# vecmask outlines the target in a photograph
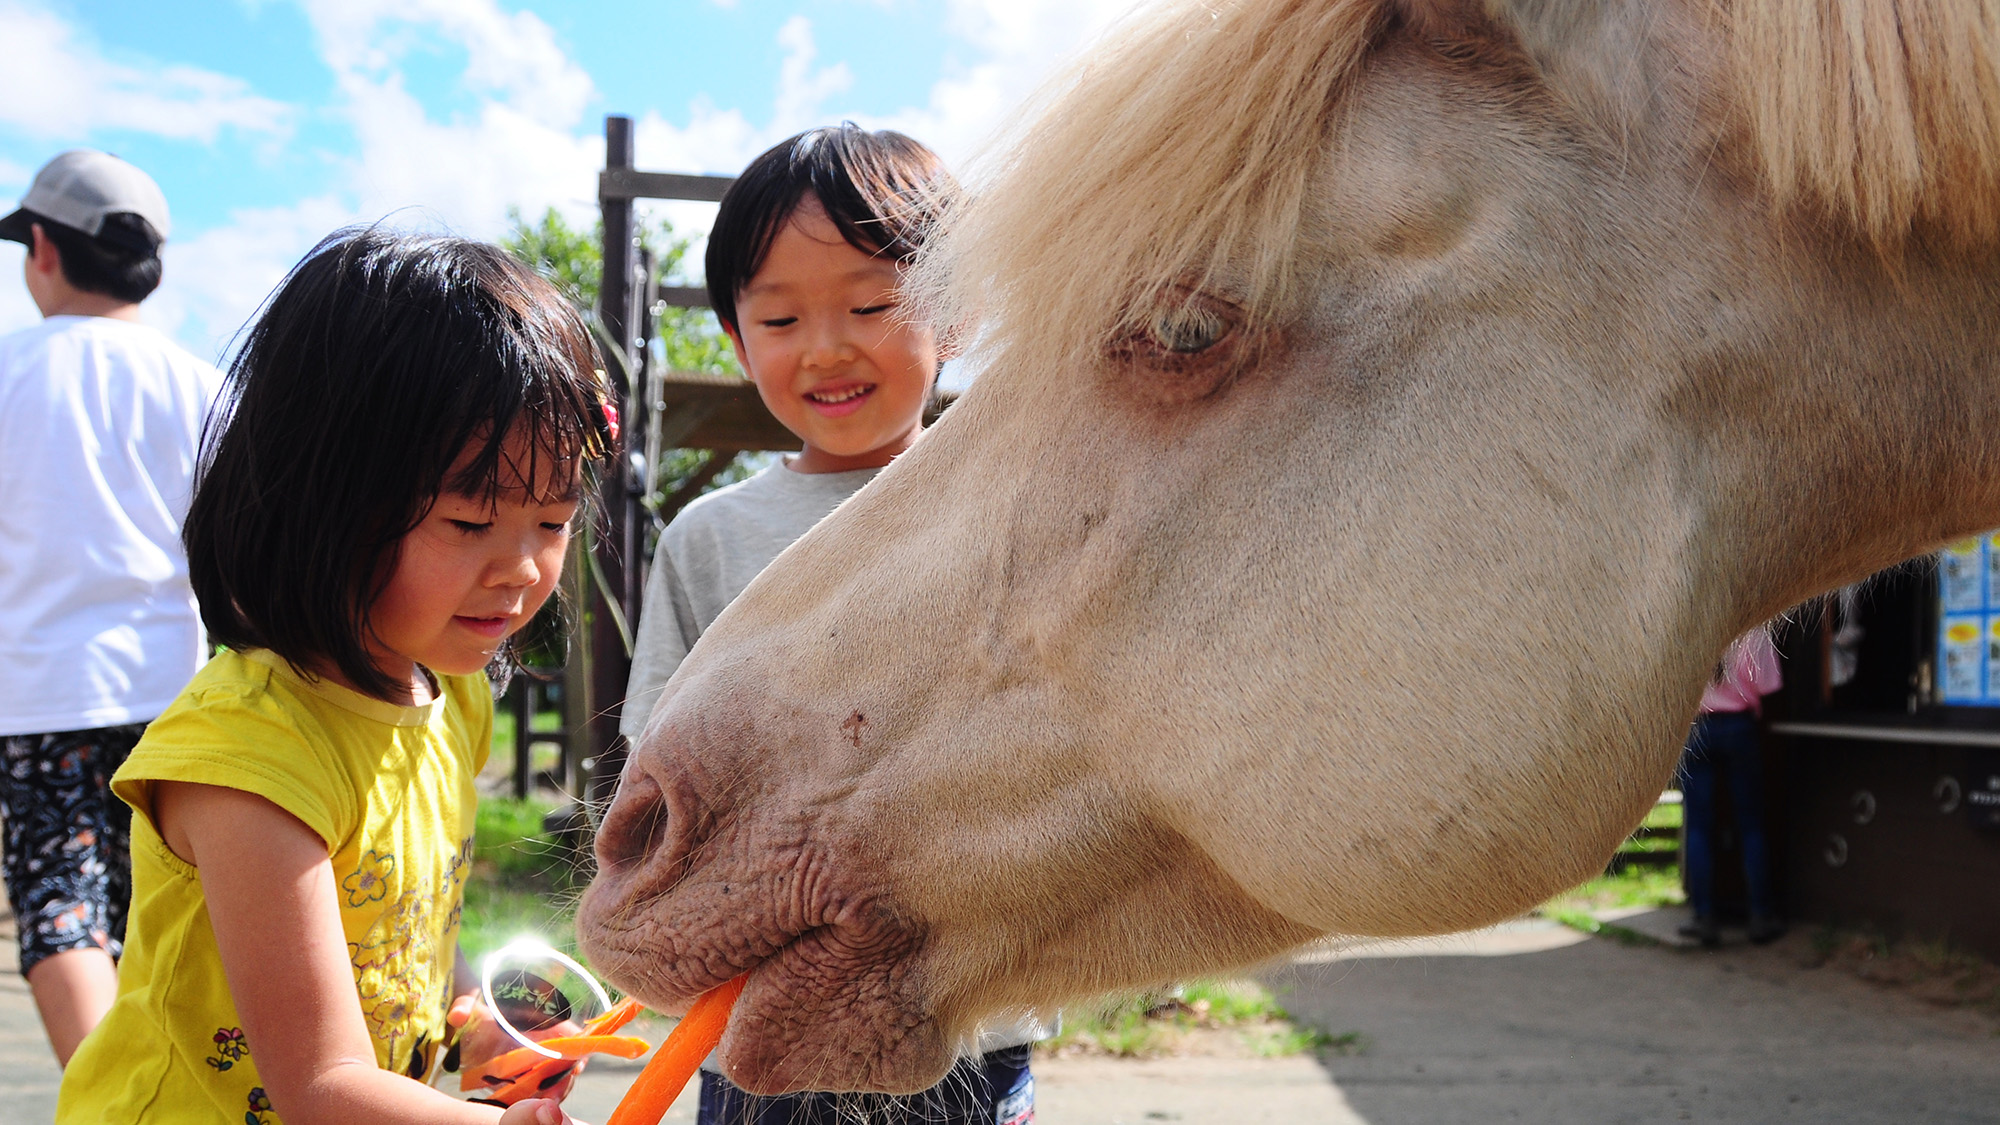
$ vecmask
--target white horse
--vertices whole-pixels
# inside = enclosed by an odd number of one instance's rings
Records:
[[[1987,0],[1214,0],[1161,5],[1116,29],[981,172],[942,249],[916,280],[952,323],[978,323],[982,376],[934,433],[781,557],[716,623],[668,687],[604,824],[579,928],[591,960],[647,1003],[671,1004],[747,970],[750,980],[722,1049],[731,1077],[751,1090],[921,1088],[938,1078],[977,1023],[1007,1011],[1256,962],[1323,935],[1414,935],[1492,923],[1597,872],[1667,782],[1705,676],[1730,638],[1801,599],[2000,520],[2000,69],[2000,2]]]

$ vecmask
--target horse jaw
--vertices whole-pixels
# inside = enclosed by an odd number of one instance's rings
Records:
[[[916,1089],[941,1074],[981,1020],[1075,997],[1255,963],[1321,934],[1398,935],[1454,930],[1503,918],[1595,873],[1667,781],[1707,669],[1730,637],[1795,600],[2000,517],[1990,342],[1976,328],[1998,303],[1990,266],[1911,261],[1895,270],[1804,225],[1781,225],[1708,160],[1690,120],[1644,121],[1616,145],[1552,101],[1489,87],[1411,39],[1391,39],[1347,96],[1308,233],[1315,299],[1222,379],[1114,355],[1088,371],[994,366],[916,448],[787,552],[717,621],[664,694],[598,842],[601,870],[578,920],[591,959],[642,1000],[669,1004],[748,969],[752,979],[722,1052],[730,1076],[750,1089]]]

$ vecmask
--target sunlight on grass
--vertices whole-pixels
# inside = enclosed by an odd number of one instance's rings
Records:
[[[1295,1023],[1267,989],[1251,980],[1195,981],[1173,991],[1128,997],[1099,1010],[1065,1010],[1061,1034],[1039,1046],[1056,1054],[1103,1054],[1123,1058],[1145,1058],[1195,1053],[1240,1055],[1254,1057],[1284,1057],[1308,1052],[1357,1053],[1366,1045],[1359,1032],[1332,1034]]]
[[[1624,908],[1653,908],[1678,905],[1685,901],[1677,866],[1629,868],[1588,881],[1544,903],[1535,913],[1586,933],[1596,934],[1606,932],[1623,940],[1634,935],[1621,927],[1604,925],[1595,915],[1603,911]]]
[[[475,836],[473,870],[466,886],[459,942],[463,953],[476,965],[479,957],[517,937],[533,936],[575,956],[574,905],[583,887],[562,850],[541,835],[541,819],[554,805],[534,798],[523,800],[489,797],[480,801]]]

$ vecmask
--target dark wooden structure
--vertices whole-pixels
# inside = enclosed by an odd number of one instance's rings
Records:
[[[604,479],[600,500],[603,517],[591,544],[591,556],[575,558],[568,570],[574,604],[584,607],[581,628],[562,678],[564,732],[534,732],[532,741],[560,743],[565,757],[558,788],[583,795],[588,806],[601,809],[615,787],[626,753],[617,729],[630,668],[630,643],[642,613],[647,545],[655,526],[668,520],[713,481],[741,451],[796,450],[799,442],[771,415],[750,383],[736,377],[654,369],[649,339],[656,311],[663,307],[707,307],[705,289],[662,285],[638,239],[633,204],[643,198],[718,202],[734,178],[641,171],[634,167],[633,129],[628,116],[606,117],[607,164],[599,179],[603,270],[597,314],[613,393],[621,417],[624,461]],[[702,449],[712,454],[698,471],[654,508],[645,503],[659,468],[653,461],[672,449]],[[551,827],[567,832],[586,831],[587,808],[570,806],[551,815]],[[528,739],[520,739],[517,789],[526,786]],[[525,730],[525,702],[515,709]]]
[[[1964,619],[1941,611],[1937,561],[1927,559],[1898,568],[1818,607],[1808,607],[1781,638],[1788,684],[1772,713],[1768,751],[1769,806],[1781,894],[1791,917],[1937,940],[2000,959],[2000,709],[1987,701],[1948,700],[1941,672],[1940,626]],[[1980,640],[2000,676],[2000,647],[1992,638],[1996,615],[1986,614]]]

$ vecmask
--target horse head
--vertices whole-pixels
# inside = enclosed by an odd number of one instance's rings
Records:
[[[1116,28],[971,179],[973,192],[912,284],[970,338],[980,377],[934,431],[761,575],[703,638],[665,691],[603,824],[579,930],[592,961],[646,1002],[668,1004],[749,971],[722,1058],[750,1090],[921,1088],[938,1078],[981,1022],[1081,996],[1256,963],[1323,935],[1413,935],[1503,919],[1596,872],[1666,785],[1705,677],[1729,639],[1805,597],[2000,520],[1995,243],[2000,228],[2000,48],[1973,0],[1243,0],[1169,3]]]

